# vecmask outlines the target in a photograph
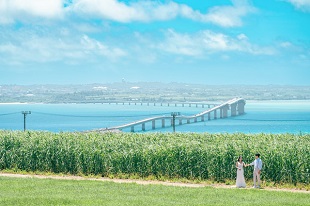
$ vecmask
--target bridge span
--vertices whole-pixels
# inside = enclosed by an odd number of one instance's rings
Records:
[[[168,126],[175,126],[176,124],[180,125],[185,124],[195,123],[195,122],[208,120],[221,118],[225,118],[229,117],[229,113],[228,110],[230,110],[230,116],[234,116],[240,115],[244,114],[245,110],[244,109],[246,102],[243,98],[235,98],[218,105],[208,109],[202,112],[192,116],[188,116],[178,115],[172,113],[171,116],[160,116],[148,118],[137,121],[130,123],[118,126],[96,130],[97,131],[121,130],[126,128],[130,128],[130,131],[133,132],[135,131],[135,127],[141,126],[142,131],[146,131],[146,124],[152,124],[152,130],[158,128],[158,121],[161,128]],[[168,120],[168,125],[166,125],[166,120]]]
[[[113,104],[120,105],[118,104],[127,105],[135,105],[158,106],[165,106],[184,107],[199,107],[206,108],[204,107],[210,108],[214,106],[217,106],[218,104],[209,103],[199,102],[163,102],[153,102],[155,103],[147,102],[104,102],[109,104]]]

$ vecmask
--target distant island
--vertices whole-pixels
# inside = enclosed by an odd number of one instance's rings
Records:
[[[22,102],[33,103],[98,103],[121,102],[195,102],[218,101],[224,101],[236,97],[241,97],[250,100],[310,100],[310,86],[269,85],[214,85],[192,84],[182,83],[138,82],[118,82],[114,83],[75,85],[22,85],[0,85],[0,103]]]

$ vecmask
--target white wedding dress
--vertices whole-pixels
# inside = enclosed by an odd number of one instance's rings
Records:
[[[237,162],[238,169],[237,170],[237,176],[236,183],[236,187],[241,188],[239,187],[244,187],[245,189],[246,185],[244,175],[244,171],[243,167],[244,169],[243,165],[244,163]]]

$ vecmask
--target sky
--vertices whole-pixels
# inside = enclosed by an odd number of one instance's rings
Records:
[[[74,84],[109,83],[125,81],[130,82],[175,82],[220,85],[240,84],[245,85],[310,85],[310,0],[152,0],[49,0],[0,0],[0,84]]]

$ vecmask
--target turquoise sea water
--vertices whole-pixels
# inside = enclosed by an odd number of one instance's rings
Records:
[[[96,129],[117,126],[139,120],[151,117],[164,115],[171,116],[171,112],[179,112],[183,115],[193,115],[208,109],[200,106],[184,107],[180,105],[176,107],[174,105],[166,106],[141,105],[101,104],[0,104],[0,129],[11,130],[23,130],[24,124],[24,117],[20,111],[31,111],[31,114],[27,115],[26,120],[26,126],[28,130],[38,130],[58,132],[63,131],[80,131]],[[232,133],[236,132],[251,133],[310,133],[310,101],[269,101],[255,102],[247,101],[245,108],[245,114],[240,116],[201,122],[179,125],[176,126],[176,132],[187,132]],[[161,128],[161,122],[158,121],[159,129],[151,130],[151,124],[146,124],[146,132],[171,132],[173,128],[166,123],[167,127]],[[141,125],[134,128],[136,132],[141,132]],[[130,130],[126,128],[125,132]]]

